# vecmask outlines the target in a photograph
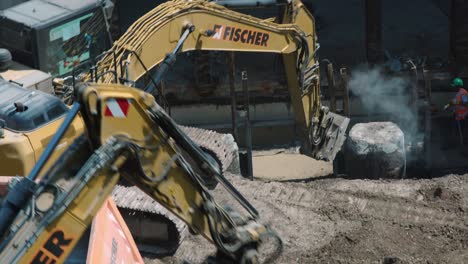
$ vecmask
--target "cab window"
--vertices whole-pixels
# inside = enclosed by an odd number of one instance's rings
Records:
[[[39,53],[39,60],[40,68],[54,76],[61,76],[70,75],[74,66],[95,57],[108,49],[110,45],[105,22],[101,9],[98,9],[93,12],[85,14],[58,25],[54,25],[42,30],[38,31]]]

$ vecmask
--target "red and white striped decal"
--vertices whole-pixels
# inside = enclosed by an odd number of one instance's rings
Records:
[[[126,118],[127,116],[130,105],[130,101],[131,100],[119,98],[121,99],[111,98],[106,101],[106,103],[105,116],[119,118]]]

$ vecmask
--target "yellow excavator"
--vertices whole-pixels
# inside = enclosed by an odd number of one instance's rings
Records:
[[[260,223],[257,211],[224,177],[218,163],[209,156],[165,112],[156,99],[163,98],[158,90],[159,84],[179,53],[192,50],[215,50],[249,52],[266,52],[282,54],[290,93],[297,123],[303,127],[300,133],[303,153],[316,158],[332,160],[341,147],[349,120],[328,111],[320,102],[319,67],[316,57],[317,44],[313,18],[299,0],[288,1],[281,21],[263,20],[235,12],[213,2],[176,0],[162,4],[138,20],[114,45],[91,70],[90,74],[79,80],[73,76],[74,103],[58,130],[27,177],[17,182],[4,200],[0,213],[0,263],[60,263],[64,261],[120,178],[126,179],[185,222],[193,232],[200,234],[216,245],[219,251],[219,257],[246,263],[255,262],[259,245],[269,237],[278,238],[269,227]],[[247,211],[246,217],[235,211],[218,205],[207,188],[207,181],[219,182]],[[57,159],[52,157],[63,136],[68,134],[77,118],[81,118],[85,125],[85,132],[74,139]]]
[[[315,22],[313,17],[300,0],[278,1],[285,5],[281,21],[270,19],[264,20],[227,9],[222,4],[227,6],[266,3],[276,3],[276,0],[262,1],[237,1],[222,0],[218,1],[168,1],[146,14],[134,23],[120,39],[116,41],[110,51],[98,63],[93,74],[87,76],[87,80],[91,79],[100,83],[111,83],[117,81],[143,88],[150,93],[155,93],[157,87],[172,64],[174,64],[178,53],[196,50],[245,52],[260,52],[281,54],[286,73],[287,83],[297,126],[302,128],[299,132],[303,153],[317,159],[333,160],[344,140],[344,135],[349,119],[330,112],[321,105],[319,61],[317,59],[317,51],[319,47],[315,30]]]

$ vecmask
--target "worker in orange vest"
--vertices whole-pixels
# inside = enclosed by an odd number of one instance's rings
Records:
[[[464,84],[463,85],[463,80],[459,78],[455,78],[451,84],[452,87],[458,89],[458,91],[454,99],[448,104],[443,108],[446,110],[453,106],[455,111],[454,112],[454,116],[456,121],[456,125],[460,139],[460,143],[463,144],[464,140],[463,139],[463,124],[465,119],[468,118],[468,92],[463,88]]]

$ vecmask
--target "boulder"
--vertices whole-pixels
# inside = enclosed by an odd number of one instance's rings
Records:
[[[400,128],[395,124],[391,122],[374,122],[370,123],[359,123],[353,126],[349,133],[344,152],[344,159],[347,176],[351,178],[372,178],[376,179],[383,178],[404,178],[406,171],[406,162],[404,134]]]

